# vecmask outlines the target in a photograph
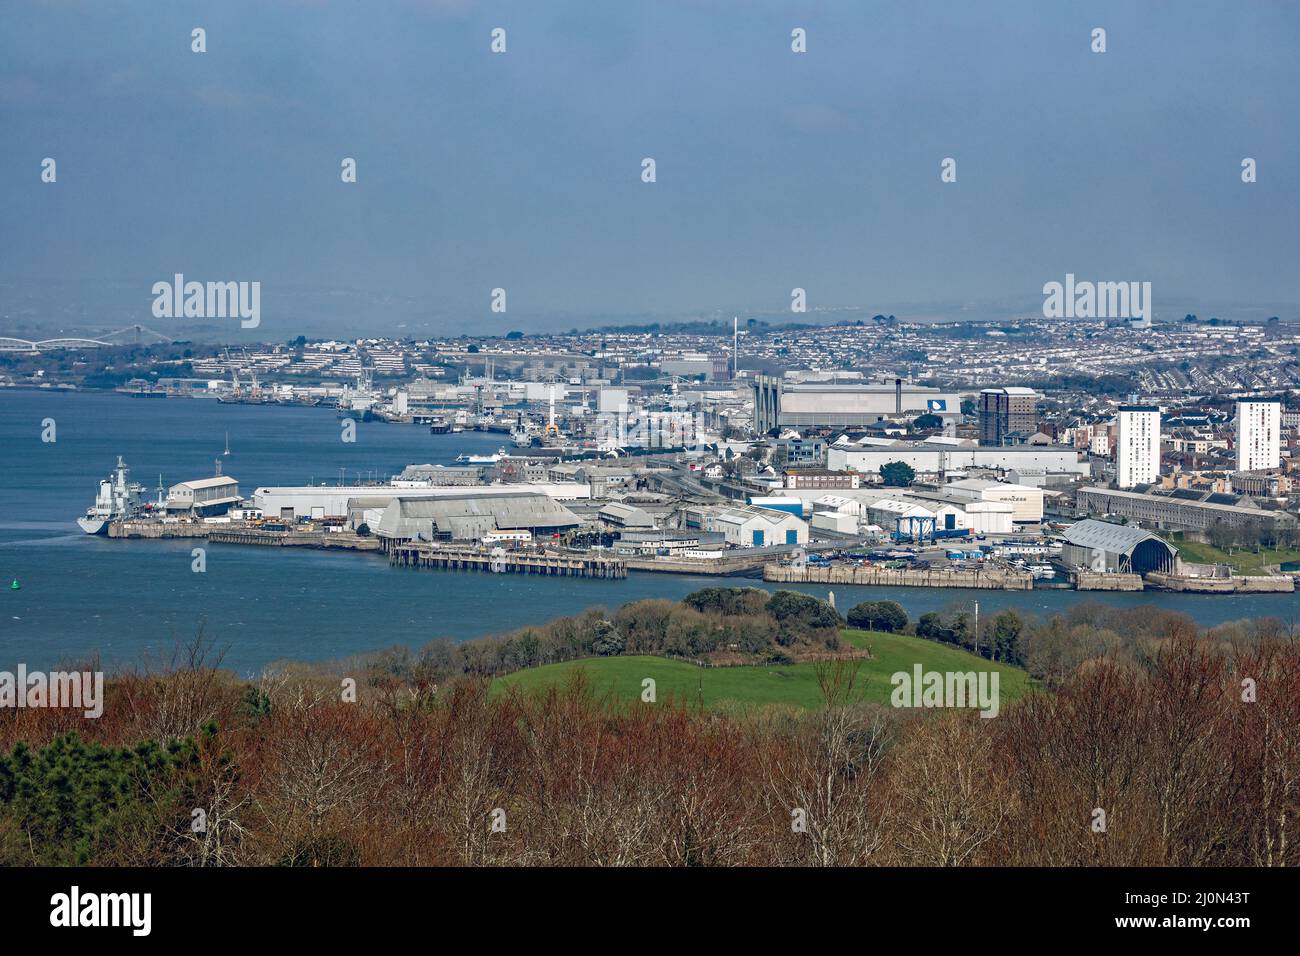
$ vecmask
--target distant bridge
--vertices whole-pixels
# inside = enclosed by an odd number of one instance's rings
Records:
[[[21,352],[44,351],[73,348],[92,348],[108,346],[112,343],[92,339],[74,338],[63,338],[35,341],[6,337],[0,337],[0,351],[17,351]]]
[[[142,326],[135,325],[109,333],[101,339],[78,337],[64,337],[41,340],[29,340],[11,337],[0,337],[0,352],[35,352],[68,349],[95,348],[129,344],[145,344],[145,337],[151,342],[171,342],[171,337]],[[135,341],[128,341],[133,336]]]

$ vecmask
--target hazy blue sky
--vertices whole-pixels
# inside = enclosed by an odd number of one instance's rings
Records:
[[[312,330],[319,298],[338,288],[362,293],[345,306],[359,333],[401,322],[501,331],[548,313],[567,316],[781,312],[794,286],[806,287],[811,307],[851,306],[928,315],[966,302],[1040,303],[1042,283],[1065,277],[1151,281],[1157,317],[1175,301],[1298,302],[1300,194],[1300,4],[1291,2],[814,2],[374,0],[0,3],[0,281],[46,279],[112,287],[114,313],[149,318],[149,285],[178,271],[195,280],[261,280],[265,338]],[[508,289],[509,314],[489,313],[489,291]],[[341,158],[357,158],[359,183],[340,183]],[[807,28],[809,53],[791,53],[790,30]],[[43,157],[58,160],[58,184],[39,182]],[[958,182],[940,183],[940,160],[957,158]],[[208,53],[190,52],[190,29],[206,28]],[[1239,162],[1257,159],[1260,181],[1244,186]],[[491,54],[489,32],[508,30],[508,53]],[[640,160],[655,157],[659,182],[640,182]],[[1106,28],[1108,52],[1092,54],[1089,32]]]

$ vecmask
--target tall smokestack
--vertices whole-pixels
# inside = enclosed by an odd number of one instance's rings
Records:
[[[897,377],[895,381],[896,401],[896,414],[901,414],[903,410],[903,404],[902,379]]]

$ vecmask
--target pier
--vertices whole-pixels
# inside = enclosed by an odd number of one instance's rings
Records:
[[[445,547],[424,543],[398,545],[389,551],[389,564],[396,567],[442,570],[470,570],[504,573],[619,579],[627,577],[627,564],[622,559],[598,555],[456,547]]]

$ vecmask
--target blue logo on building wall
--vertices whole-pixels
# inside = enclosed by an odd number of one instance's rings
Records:
[[[929,411],[947,411],[946,399],[929,399],[927,402]]]

